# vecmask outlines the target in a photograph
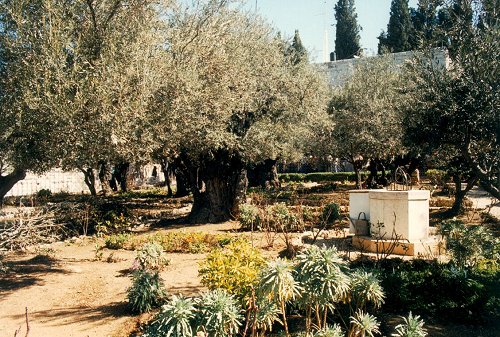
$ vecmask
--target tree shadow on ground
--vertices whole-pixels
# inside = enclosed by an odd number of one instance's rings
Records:
[[[47,255],[38,255],[25,260],[12,261],[4,262],[8,270],[4,273],[0,274],[0,299],[6,296],[11,292],[23,288],[42,284],[43,276],[49,273],[71,273],[68,271],[61,268],[57,259]]]
[[[105,305],[93,307],[83,306],[59,308],[55,308],[33,312],[29,312],[29,318],[38,321],[44,321],[47,325],[54,326],[61,326],[85,321],[86,322],[92,323],[96,326],[102,324],[102,322],[110,319],[127,316],[132,316],[128,310],[126,302],[115,302]],[[21,319],[25,316],[23,312],[18,314],[10,315],[10,319]]]

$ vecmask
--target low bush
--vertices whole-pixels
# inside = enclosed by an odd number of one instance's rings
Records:
[[[348,181],[352,182],[355,181],[356,177],[354,172],[320,172],[316,173],[310,173],[306,174],[300,173],[284,173],[279,175],[280,182],[315,182],[319,183],[326,182],[343,182]],[[362,172],[362,179],[364,179],[368,176],[368,172]]]
[[[169,264],[170,264],[170,260],[166,256],[162,246],[157,243],[145,243],[137,253],[136,262],[138,268],[143,270],[154,271],[159,271]]]
[[[129,234],[125,233],[122,233],[118,234],[113,234],[105,238],[105,247],[109,249],[121,249],[125,248],[126,244],[128,243],[132,236]]]
[[[128,289],[128,306],[131,311],[135,313],[141,313],[148,312],[154,308],[160,306],[164,301],[167,294],[162,281],[158,273],[159,272],[154,272],[142,270],[138,270],[133,275],[133,282],[132,287]]]
[[[168,303],[162,306],[161,310],[155,317],[150,325],[146,329],[146,333],[141,336],[144,337],[161,337],[165,336],[176,337],[193,337],[193,323],[196,313],[195,303],[193,299],[183,297],[174,295]]]
[[[281,182],[303,182],[304,180],[305,174],[301,173],[282,173],[284,174],[279,174],[279,178]]]
[[[236,298],[229,294],[224,289],[215,289],[204,293],[200,297],[197,302],[197,308],[198,310],[196,320],[197,330],[205,332],[208,336],[219,337],[229,337],[238,334],[240,326],[242,325],[243,317],[241,314],[242,310],[241,306]]]
[[[265,264],[265,260],[259,251],[251,246],[250,243],[244,240],[237,240],[230,243],[226,246],[212,251],[200,265],[199,270],[199,274],[201,278],[201,282],[210,289],[224,289],[230,294],[236,295],[241,300],[248,297],[257,281],[257,276],[262,268]]]
[[[446,184],[451,181],[450,177],[449,176],[446,172],[447,171],[436,169],[430,169],[426,171],[425,176],[429,179],[431,184],[433,185],[437,185],[441,187],[442,187]]]
[[[131,240],[127,246],[128,249],[136,249],[145,243],[156,243],[162,246],[165,252],[172,253],[204,253],[212,251],[215,248],[222,247],[231,241],[231,237],[227,235],[217,234],[217,235],[201,232],[167,232],[165,233],[157,233],[152,235],[135,237]]]
[[[397,261],[385,261],[382,265],[382,270],[380,274],[382,279],[382,285],[386,292],[385,308],[389,311],[402,313],[410,311],[429,317],[439,317],[444,320],[476,322],[492,318],[499,317],[499,304],[500,274],[499,270],[484,271],[473,269],[458,269],[451,264],[442,264],[420,260],[406,261],[395,260]]]
[[[494,237],[490,231],[481,225],[467,225],[459,220],[454,219],[442,222],[439,226],[439,232],[446,240],[446,247],[447,251],[451,256],[451,262],[459,268],[474,267],[483,260],[499,261],[500,257],[500,240]]]
[[[259,208],[253,204],[240,204],[239,209],[239,218],[240,224],[242,229],[247,230],[253,230],[259,228]]]
[[[418,315],[414,317],[410,311],[408,317],[402,317],[404,321],[403,323],[398,325],[395,328],[397,332],[391,336],[398,337],[426,337],[427,335],[426,329],[424,327],[424,321]]]
[[[341,219],[340,207],[338,204],[334,203],[330,203],[324,206],[320,220],[325,223],[330,225],[334,223],[336,221]]]
[[[128,230],[135,222],[133,217],[125,205],[117,201],[98,198],[94,198],[87,196],[73,196],[74,199],[70,201],[62,201],[57,203],[45,206],[55,213],[55,221],[60,224],[64,224],[70,235],[85,235],[92,234],[109,235],[123,232]]]
[[[282,232],[280,233],[296,232],[305,230],[306,222],[312,222],[316,220],[316,216],[309,208],[300,206],[287,206],[285,203],[281,202],[265,206],[257,206],[249,204],[244,204],[240,206],[240,216],[239,218],[242,230],[262,230],[268,232]]]

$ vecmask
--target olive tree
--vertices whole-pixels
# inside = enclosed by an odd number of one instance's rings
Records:
[[[98,1],[94,0],[66,1],[46,0],[26,1],[1,1],[1,93],[0,167],[11,174],[0,177],[0,196],[4,195],[17,180],[24,177],[26,170],[43,172],[57,163],[68,169],[79,169],[85,176],[85,180],[92,194],[96,194],[94,170],[111,161],[129,161],[136,158],[143,158],[149,154],[147,144],[151,144],[143,116],[149,105],[149,99],[161,81],[159,77],[161,64],[157,62],[162,54],[162,11],[165,7],[163,1],[121,0]]]
[[[492,21],[490,25],[477,26],[468,29],[469,18],[458,16],[453,20],[457,23],[449,30],[450,40],[454,43],[450,69],[444,69],[434,64],[420,60],[414,63],[409,73],[407,90],[408,98],[405,108],[406,139],[409,146],[414,147],[441,160],[444,168],[454,176],[457,187],[456,202],[452,211],[459,211],[463,197],[476,181],[494,197],[500,198],[500,159],[499,127],[500,123],[499,110],[499,70],[497,56],[500,52],[498,38],[499,28],[498,21]],[[466,190],[462,190],[461,184],[465,177],[467,184]],[[483,17],[481,11],[478,16]]]
[[[64,112],[60,107],[65,104],[64,95],[69,89],[64,80],[65,55],[63,51],[68,45],[65,35],[72,28],[67,24],[54,18],[56,12],[65,15],[63,4],[47,0],[26,1],[28,0],[10,1],[5,0],[0,2],[0,201],[19,180],[23,179],[29,170],[40,174],[55,165],[61,154],[61,146],[65,141],[60,138],[61,126]]]
[[[386,159],[402,153],[402,120],[400,112],[397,108],[401,97],[398,93],[401,84],[401,73],[389,57],[379,57],[367,60],[358,64],[351,78],[341,87],[335,89],[329,105],[329,113],[334,123],[331,132],[323,134],[323,142],[329,144],[324,148],[329,154],[347,161],[353,165],[356,175],[356,183],[361,189],[361,180],[360,171],[370,160],[374,161]]]
[[[85,181],[92,194],[96,194],[95,178],[94,171],[100,169],[100,177],[105,188],[108,179],[110,163],[127,163],[132,161],[143,160],[149,155],[151,142],[144,117],[151,97],[162,80],[160,67],[162,28],[160,17],[162,7],[156,1],[130,0],[121,0],[98,2],[92,0],[73,2],[71,19],[75,29],[69,37],[72,46],[66,80],[71,83],[72,91],[67,97],[65,128],[64,136],[67,142],[62,163],[63,167],[80,170],[85,176]]]
[[[246,190],[246,168],[248,163],[271,159],[300,152],[303,147],[302,141],[310,133],[315,121],[324,116],[326,84],[307,62],[291,62],[291,58],[285,56],[282,42],[268,25],[255,15],[240,11],[236,5],[224,0],[203,2],[196,2],[194,7],[178,6],[169,13],[166,46],[165,65],[166,73],[164,82],[151,105],[151,124],[155,126],[154,138],[168,149],[170,153],[184,169],[189,180],[194,199],[191,220],[197,222],[208,221],[213,222],[227,220],[236,214],[238,204]]]

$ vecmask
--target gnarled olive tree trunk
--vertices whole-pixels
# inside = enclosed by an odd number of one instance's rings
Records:
[[[243,163],[238,154],[232,154],[225,150],[219,150],[213,153],[212,160],[203,159],[197,166],[186,164],[189,172],[189,178],[193,194],[193,205],[192,210],[189,216],[189,221],[193,223],[212,223],[223,222],[232,219],[237,215],[239,204],[244,200],[248,183]]]
[[[92,168],[79,168],[79,169],[84,175],[84,181],[90,192],[92,196],[96,196],[97,192],[95,184],[95,176],[94,172]],[[99,173],[100,177],[101,173]]]
[[[259,186],[265,188],[269,188],[273,187],[276,188],[280,187],[280,183],[277,171],[277,160],[271,159],[267,159],[260,163],[250,166],[247,172],[248,181],[249,187],[255,187]]]
[[[464,200],[467,194],[475,185],[478,180],[478,178],[474,175],[467,179],[465,189],[462,189],[462,175],[458,174],[454,174],[453,179],[455,186],[455,199],[452,207],[449,214],[454,216],[459,214],[463,211],[464,205]]]
[[[26,171],[21,169],[16,169],[11,173],[5,176],[0,176],[0,202],[3,202],[2,201],[5,196],[12,188],[18,181],[23,180],[26,176]]]

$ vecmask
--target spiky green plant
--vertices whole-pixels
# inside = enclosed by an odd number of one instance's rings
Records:
[[[147,332],[143,337],[193,337],[193,332],[192,325],[196,314],[195,303],[192,299],[181,296],[174,295],[172,298],[167,304],[163,305],[161,310],[157,315],[150,326],[148,327]]]
[[[376,334],[380,334],[379,326],[380,324],[375,317],[369,314],[364,312],[361,310],[357,310],[355,316],[350,316],[351,328],[348,335],[350,337],[358,336],[361,337],[369,336],[372,337]]]
[[[140,270],[134,273],[132,287],[128,289],[128,305],[131,311],[137,313],[149,312],[152,308],[157,307],[163,302],[167,294],[162,281],[157,271],[155,272]]]
[[[237,334],[242,323],[243,318],[241,314],[242,310],[237,299],[222,289],[216,289],[205,292],[197,301],[198,314],[196,318],[198,330],[206,332],[211,337],[229,337]]]
[[[255,327],[264,331],[271,331],[274,322],[284,323],[280,320],[279,316],[281,312],[279,308],[276,303],[269,300],[265,298],[257,298],[256,308]]]
[[[343,337],[345,336],[343,331],[339,325],[337,324],[332,325],[334,326],[327,326],[322,329],[318,330],[314,335],[314,337]]]
[[[245,203],[239,206],[239,218],[240,224],[242,229],[249,230],[259,229],[259,208],[254,205]]]
[[[312,321],[312,317],[313,309],[316,313],[316,325],[320,329],[326,326],[327,313],[333,306],[337,302],[343,301],[347,298],[350,283],[349,278],[344,271],[347,267],[335,248],[320,248],[316,246],[311,246],[303,251],[297,256],[295,268],[299,284],[303,291],[301,295],[301,305],[306,309],[306,333],[310,332]]]
[[[137,253],[136,261],[139,265],[139,268],[145,270],[159,271],[160,270],[170,263],[170,260],[167,258],[162,246],[157,243],[145,243],[140,249]]]
[[[286,335],[289,336],[288,327],[286,316],[286,303],[291,300],[300,296],[300,288],[293,275],[294,271],[291,265],[287,260],[277,259],[269,262],[267,265],[262,271],[259,278],[259,282],[257,290],[258,295],[265,297],[279,305],[281,312]]]
[[[414,317],[410,311],[408,318],[402,317],[405,322],[396,326],[396,333],[391,335],[397,337],[423,337],[427,336],[426,328],[425,330],[424,325],[424,321],[418,315]]]
[[[361,270],[355,270],[350,276],[351,281],[350,290],[350,303],[353,312],[358,309],[362,310],[366,310],[366,304],[370,303],[377,308],[381,306],[384,302],[385,295],[379,279],[375,274]]]

